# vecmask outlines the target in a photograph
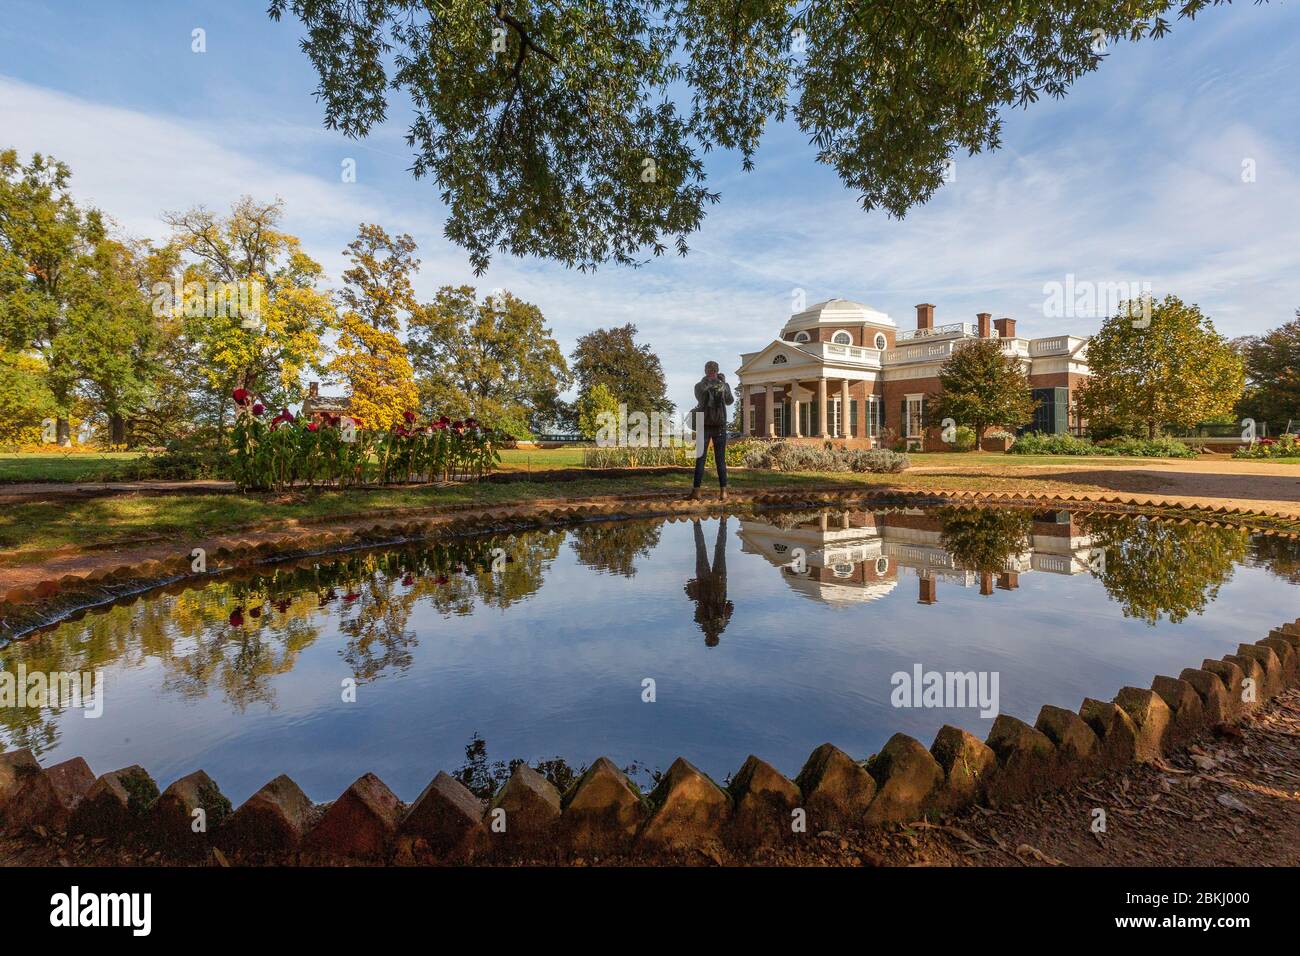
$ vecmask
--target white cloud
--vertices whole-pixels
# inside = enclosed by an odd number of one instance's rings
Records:
[[[463,252],[441,237],[443,211],[433,183],[408,180],[406,148],[388,128],[359,144],[328,131],[257,117],[212,122],[109,106],[0,75],[5,145],[52,154],[70,164],[77,195],[99,205],[133,234],[162,238],[161,212],[201,204],[220,210],[241,194],[284,197],[287,226],[336,279],[343,266],[341,250],[363,220],[415,236],[424,265],[416,287],[427,297],[440,285],[470,282],[484,291],[501,286],[541,306],[566,351],[580,334],[600,326],[634,322],[665,363],[673,398],[682,404],[708,357],[734,369],[738,353],[759,347],[779,330],[795,287],[804,288],[809,302],[837,295],[869,302],[910,328],[915,302],[936,302],[941,322],[986,311],[1017,316],[1023,334],[1087,331],[1097,323],[1043,318],[1043,283],[1074,276],[1100,282],[1137,280],[1201,304],[1227,334],[1258,332],[1285,321],[1299,304],[1300,191],[1286,125],[1250,118],[1241,70],[1197,69],[1186,83],[1151,92],[1147,82],[1162,60],[1133,58],[1107,67],[1107,82],[1074,91],[1065,101],[1010,116],[1006,150],[957,161],[955,181],[901,222],[859,209],[854,197],[814,162],[806,142],[788,129],[775,132],[752,175],[736,175],[718,159],[724,202],[712,209],[686,260],[669,255],[637,270],[610,266],[588,276],[545,262],[498,258],[485,277],[473,277]],[[352,155],[375,174],[348,185],[337,180],[339,157]],[[1263,63],[1253,88],[1285,78],[1281,62]],[[1257,182],[1241,183],[1241,160],[1255,159]]]

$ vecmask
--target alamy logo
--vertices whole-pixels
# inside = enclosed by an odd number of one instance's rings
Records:
[[[50,926],[64,928],[87,927],[130,927],[136,937],[148,936],[151,931],[151,893],[81,893],[78,886],[73,885],[68,893],[59,893],[51,896]]]
[[[152,311],[157,318],[174,314],[188,318],[240,318],[243,328],[256,328],[260,323],[264,286],[260,280],[227,282],[182,282],[178,279],[174,284],[163,282],[155,283],[151,290],[153,296]]]
[[[598,447],[671,448],[690,446],[698,441],[689,426],[690,412],[678,419],[671,415],[653,411],[648,414],[640,411],[629,412],[626,404],[620,404],[617,412],[601,412],[596,415],[597,429],[595,442]],[[702,418],[697,431],[703,431]]]
[[[0,670],[0,707],[13,708],[17,707],[46,709],[57,708],[75,708],[85,710],[84,717],[93,719],[102,716],[104,706],[103,671],[85,672],[59,672],[27,671],[24,663],[19,663],[15,673]]]
[[[1105,318],[1119,313],[1124,302],[1139,306],[1140,317],[1133,319],[1134,328],[1146,328],[1150,325],[1152,284],[1148,281],[1129,281],[1099,282],[1077,279],[1073,273],[1065,275],[1065,283],[1054,281],[1044,283],[1042,291],[1044,296],[1043,315],[1049,318]]]
[[[921,663],[915,663],[911,672],[898,671],[891,676],[891,704],[897,708],[937,708],[954,709],[979,707],[980,716],[986,718],[998,716],[1000,672],[950,672],[924,671]]]

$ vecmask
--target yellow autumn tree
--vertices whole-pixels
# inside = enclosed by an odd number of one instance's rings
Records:
[[[153,314],[179,320],[194,366],[207,388],[225,403],[234,387],[244,388],[264,398],[270,406],[285,406],[302,398],[301,379],[309,369],[319,369],[325,353],[324,335],[337,324],[329,293],[319,287],[324,276],[322,267],[302,251],[298,238],[277,228],[283,213],[282,201],[260,203],[247,196],[238,199],[227,216],[218,216],[202,207],[163,216],[173,230],[173,247],[180,253],[179,276],[154,288]]]
[[[419,395],[407,350],[399,335],[404,317],[408,317],[416,303],[410,277],[419,269],[419,260],[414,257],[415,243],[409,235],[390,236],[378,225],[362,224],[358,236],[343,253],[354,264],[343,273],[344,287],[338,292],[342,329],[329,371],[346,382],[350,393],[349,412],[367,428],[387,428],[402,421],[403,412],[417,408]]]

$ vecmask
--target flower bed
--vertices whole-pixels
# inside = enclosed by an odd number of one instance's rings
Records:
[[[1296,435],[1286,434],[1277,439],[1267,438],[1260,439],[1235,451],[1232,457],[1242,459],[1266,459],[1295,457],[1300,456],[1300,439]]]
[[[282,490],[295,485],[348,487],[362,484],[475,479],[491,471],[499,462],[499,437],[471,418],[454,422],[445,416],[422,424],[414,411],[404,413],[404,422],[387,430],[365,429],[357,419],[329,414],[316,421],[304,422],[286,409],[268,420],[265,407],[244,389],[236,389],[233,395],[237,410],[231,461],[232,476],[241,490]]]

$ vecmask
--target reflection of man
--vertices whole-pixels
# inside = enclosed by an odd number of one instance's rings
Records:
[[[695,620],[705,635],[707,647],[717,646],[720,635],[727,625],[735,607],[727,598],[726,564],[725,560],[727,529],[727,519],[724,515],[720,521],[715,543],[712,568],[709,563],[702,526],[698,519],[693,522],[693,526],[696,554],[696,576],[685,585],[685,592],[696,604]]]
[[[699,498],[709,444],[713,445],[721,498],[726,498],[727,477],[726,460],[727,408],[734,400],[731,390],[715,361],[708,361],[705,367],[705,377],[695,385],[694,391],[697,402],[694,412],[693,426],[697,429],[697,454],[691,498]]]

